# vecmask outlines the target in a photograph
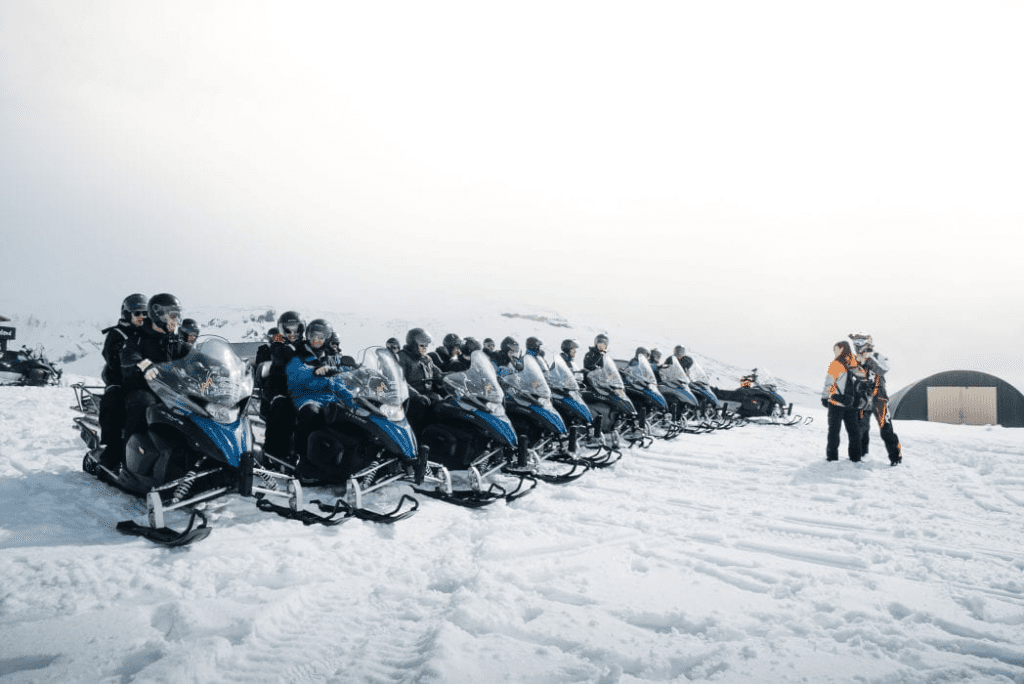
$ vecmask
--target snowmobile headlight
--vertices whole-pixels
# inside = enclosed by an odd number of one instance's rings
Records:
[[[504,405],[499,403],[493,402],[487,402],[486,407],[487,411],[493,415],[501,417],[505,415],[505,410]]]
[[[399,422],[405,419],[404,411],[400,405],[383,404],[378,407],[381,415],[390,421],[395,422]]]
[[[223,424],[229,424],[235,422],[238,418],[239,412],[237,408],[226,407],[218,404],[209,404],[205,407],[213,421]]]

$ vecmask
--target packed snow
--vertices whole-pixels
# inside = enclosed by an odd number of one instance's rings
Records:
[[[353,519],[337,527],[307,526],[257,510],[251,500],[228,496],[212,509],[213,534],[189,548],[168,550],[113,529],[123,519],[144,520],[144,503],[106,486],[80,470],[85,448],[72,426],[74,393],[67,387],[0,387],[0,681],[6,682],[652,682],[1024,682],[1024,430],[897,421],[905,462],[892,469],[873,426],[871,454],[862,463],[824,461],[825,413],[811,393],[794,386],[787,395],[813,423],[796,427],[750,426],[656,442],[648,449],[628,449],[620,463],[563,486],[543,484],[522,499],[472,510],[424,498],[415,516],[390,526]],[[542,333],[549,344],[574,335],[586,343],[590,331],[497,317],[468,322],[458,332],[480,337]],[[346,349],[398,333],[399,323],[364,325],[354,316],[339,327]],[[92,375],[89,354],[65,375],[64,383]],[[700,358],[727,388],[728,366]],[[237,320],[221,329],[236,338],[254,321]],[[612,355],[628,357],[631,347],[612,335]],[[330,499],[331,488],[316,488],[306,498]],[[382,505],[397,499],[404,486],[380,495]]]

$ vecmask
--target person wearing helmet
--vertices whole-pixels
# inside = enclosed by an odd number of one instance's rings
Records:
[[[266,421],[269,413],[270,402],[265,385],[266,376],[269,372],[271,357],[271,346],[278,335],[278,328],[273,327],[266,333],[264,342],[259,345],[255,353],[253,362],[254,388],[258,389],[260,398],[259,409],[261,417]]]
[[[272,339],[269,350],[270,364],[263,382],[263,398],[260,412],[266,411],[266,428],[263,447],[267,454],[280,461],[293,463],[292,446],[296,414],[288,389],[287,366],[299,352],[304,343],[303,334],[306,328],[298,312],[286,311],[278,317],[276,329],[277,333]]]
[[[129,436],[147,429],[146,408],[159,402],[156,396],[146,382],[159,376],[157,365],[185,357],[192,348],[178,333],[182,309],[180,301],[173,294],[161,293],[154,296],[148,300],[148,324],[139,328],[138,334],[126,340],[120,354],[126,405],[125,435]]]
[[[482,345],[483,351],[489,356],[496,352],[496,344],[493,339],[488,337],[483,340]]]
[[[891,416],[888,411],[888,397],[885,385],[885,375],[889,368],[888,359],[874,350],[872,336],[865,333],[853,333],[848,336],[852,343],[855,358],[867,374],[872,397],[872,406],[864,412],[864,418],[862,426],[862,457],[867,455],[869,449],[871,416],[873,414],[878,423],[880,432],[891,466],[899,465],[902,461],[902,453],[900,441],[894,431]]]
[[[499,349],[492,358],[492,361],[496,367],[496,372],[499,377],[513,374],[522,370],[523,365],[519,357],[520,353],[520,347],[518,342],[511,336],[507,336],[502,341]]]
[[[307,452],[308,437],[316,430],[326,426],[324,407],[338,401],[338,395],[349,395],[347,387],[337,376],[339,371],[328,362],[328,342],[334,330],[325,319],[314,319],[305,328],[305,341],[299,348],[286,367],[288,390],[296,416],[294,432],[294,454],[300,466]]]
[[[409,388],[410,398],[407,414],[411,426],[418,431],[424,427],[430,407],[442,398],[438,392],[442,390],[441,381],[444,375],[434,363],[428,352],[432,339],[428,332],[421,328],[413,328],[406,334],[406,345],[398,352],[398,359]]]
[[[577,351],[579,347],[578,343],[574,340],[570,339],[566,339],[562,341],[560,348],[561,350],[561,356],[570,370],[575,371],[576,369],[574,364]]]
[[[105,446],[99,460],[101,465],[116,472],[123,461],[125,446],[123,435],[125,420],[125,393],[122,385],[123,379],[120,356],[127,340],[137,337],[145,322],[145,317],[148,311],[148,300],[144,294],[132,294],[125,298],[121,305],[121,313],[118,323],[101,331],[105,336],[102,353],[105,363],[102,373],[105,388],[99,405],[100,443]]]
[[[447,373],[467,371],[471,366],[471,354],[482,349],[482,345],[474,337],[465,337],[462,343],[459,357],[448,364]]]
[[[200,328],[195,320],[191,318],[185,318],[181,324],[181,334],[187,343],[191,345],[194,344],[200,332]]]
[[[431,352],[431,357],[436,366],[443,372],[450,372],[448,366],[453,360],[457,360],[461,355],[461,350],[462,340],[456,333],[447,333],[443,339],[442,345],[436,348],[434,352]]]
[[[398,359],[398,355],[401,349],[401,346],[397,338],[392,337],[387,340],[385,345],[388,350],[394,357],[397,362]]]
[[[609,339],[607,335],[603,334],[599,334],[595,337],[594,346],[590,347],[584,358],[583,365],[585,371],[592,371],[602,366],[608,349]]]

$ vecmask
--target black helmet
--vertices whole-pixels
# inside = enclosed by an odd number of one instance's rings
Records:
[[[472,337],[468,337],[463,340],[462,347],[462,354],[467,357],[474,351],[481,350],[482,347],[479,341]]]
[[[273,326],[266,334],[267,339],[269,342],[273,342],[276,336],[280,334],[279,328]]]
[[[305,327],[299,314],[294,311],[286,311],[278,318],[277,325],[281,334],[287,338],[290,335],[297,335],[301,337],[305,330]]]
[[[518,356],[520,349],[518,342],[510,336],[508,336],[502,340],[500,348],[501,352],[511,357]]]
[[[676,345],[673,351],[673,355],[677,356],[684,355],[686,350],[684,346],[680,345]]]
[[[449,333],[445,335],[442,343],[444,347],[450,351],[456,347],[462,346],[462,341],[458,334],[453,333]]]
[[[561,344],[561,351],[567,354],[570,350],[577,349],[579,347],[578,343],[571,339],[564,339]]]
[[[327,346],[336,354],[341,353],[340,339],[337,333],[332,331],[327,340]]]
[[[649,350],[641,346],[642,347],[637,347],[635,352],[635,356],[638,357],[642,355],[648,358],[651,356]]]
[[[397,338],[391,337],[386,342],[386,348],[393,352],[397,354],[401,347],[399,342]]]
[[[483,349],[489,351],[495,351],[495,341],[491,338],[485,338],[483,342]]]
[[[121,320],[129,323],[134,313],[148,313],[148,301],[145,295],[136,293],[130,295],[123,300],[121,307]]]
[[[690,356],[685,356],[680,360],[680,364],[684,370],[689,370],[693,365],[693,360]],[[753,375],[756,380],[756,368]]]
[[[312,341],[317,337],[321,342],[321,346],[325,345],[333,332],[332,326],[323,319],[314,319],[306,328],[306,339]]]
[[[406,343],[408,347],[415,348],[418,346],[428,346],[432,343],[432,338],[428,332],[421,328],[415,328],[408,331],[406,338]]]
[[[662,359],[662,353],[656,348],[650,349],[650,361],[657,363]]]
[[[608,346],[609,342],[609,339],[607,335],[603,334],[598,334],[593,341],[595,346],[599,344],[603,343]]]
[[[177,297],[171,294],[166,293],[162,293],[153,296],[148,303],[148,309],[150,321],[158,326],[162,329],[167,330],[168,322],[171,319],[180,319],[181,313],[181,304]]]
[[[543,355],[542,349],[543,345],[543,341],[536,337],[529,337],[526,342],[526,349],[532,352],[539,357]]]
[[[200,329],[196,321],[191,318],[187,318],[181,321],[180,333],[186,337],[193,335],[198,336],[200,333]]]

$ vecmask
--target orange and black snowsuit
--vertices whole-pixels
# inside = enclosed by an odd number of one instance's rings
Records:
[[[876,354],[866,360],[864,366],[871,372],[874,377],[871,388],[872,402],[872,408],[864,412],[862,431],[862,455],[867,455],[869,444],[870,416],[873,412],[879,425],[880,435],[885,445],[891,465],[898,465],[902,460],[901,445],[892,425],[891,416],[888,411],[888,397],[885,385],[884,373],[889,369],[884,357],[879,358]]]
[[[840,426],[845,425],[848,438],[848,454],[850,461],[859,462],[862,455],[862,427],[867,398],[859,391],[866,379],[865,374],[852,356],[841,357],[830,362],[822,395],[828,407],[828,432],[826,455],[828,461],[838,460],[838,449],[840,441]]]

